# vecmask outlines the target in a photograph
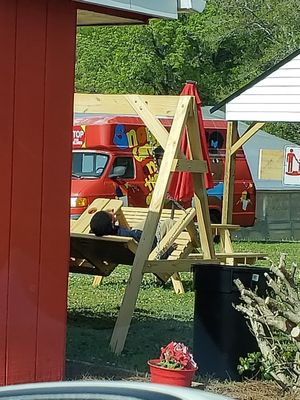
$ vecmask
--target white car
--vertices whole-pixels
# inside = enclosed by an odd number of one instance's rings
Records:
[[[123,381],[77,381],[75,382],[39,383],[0,387],[0,399],[13,400],[108,400],[228,400],[230,398],[206,392],[199,389],[184,388],[176,386],[159,385],[148,383],[139,383]]]

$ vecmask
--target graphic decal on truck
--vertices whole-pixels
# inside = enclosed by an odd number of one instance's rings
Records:
[[[149,148],[149,140],[154,138],[146,127],[141,126],[136,129],[130,129],[127,133],[126,130],[125,125],[121,124],[116,124],[113,140],[113,144],[114,144],[121,149],[133,148],[143,148],[146,144]],[[148,138],[150,134],[152,138]]]
[[[122,150],[127,149],[131,150],[132,154],[136,161],[142,164],[142,168],[145,176],[144,181],[144,185],[146,189],[146,194],[145,201],[146,205],[149,205],[151,201],[152,195],[158,175],[157,167],[152,158],[154,149],[159,145],[147,127],[140,126],[135,129],[130,129],[127,133],[125,125],[121,124],[116,125],[113,139],[113,143]],[[131,190],[131,185],[126,181],[124,185],[127,191]]]
[[[116,126],[114,135],[113,140],[113,144],[114,144],[121,149],[126,149],[129,147],[128,138],[127,134],[126,133],[125,126],[120,124]]]
[[[236,204],[236,205],[241,204],[241,207],[243,211],[246,211],[248,206],[251,202],[251,198],[249,190],[254,186],[251,183],[243,182],[243,184],[245,188],[242,192],[239,200]]]
[[[208,147],[211,154],[217,154],[219,149],[223,148],[224,138],[221,132],[217,131],[213,131],[213,132],[209,134],[207,142],[208,142]]]
[[[74,126],[73,129],[73,147],[74,149],[79,148],[86,148],[86,133],[85,135],[86,126],[82,125],[80,126]]]

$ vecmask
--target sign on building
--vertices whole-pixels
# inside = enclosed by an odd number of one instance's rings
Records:
[[[287,146],[285,147],[284,156],[284,165],[283,184],[288,185],[299,185],[300,187],[300,147],[294,146]]]
[[[284,149],[260,149],[258,175],[258,179],[263,180],[270,180],[283,181],[283,165]]]

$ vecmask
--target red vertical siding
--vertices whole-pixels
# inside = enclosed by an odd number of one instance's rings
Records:
[[[7,338],[7,383],[18,383],[24,381],[24,377],[30,381],[34,381],[35,373],[35,351],[38,298],[38,286],[39,266],[42,176],[41,174],[42,162],[44,103],[44,81],[46,14],[45,0],[37,2],[29,0],[18,1],[17,14],[15,76],[14,131],[13,165],[12,174],[11,229],[9,270]]]
[[[46,97],[45,107],[44,148],[43,159],[44,163],[43,176],[41,245],[41,267],[39,289],[39,312],[37,336],[37,380],[51,380],[60,379],[63,373],[64,363],[58,363],[57,356],[61,357],[65,352],[66,329],[67,288],[69,258],[69,238],[70,226],[69,217],[70,195],[71,153],[72,140],[74,79],[73,74],[74,66],[76,15],[75,10],[70,10],[69,3],[58,0],[53,0],[48,7],[46,70],[46,79],[45,83]],[[64,259],[64,263],[56,262]]]
[[[66,294],[69,247],[69,184],[71,148],[70,134],[72,125],[72,111],[75,27],[76,23],[74,6],[71,0],[32,0],[0,1],[1,42],[2,58],[0,69],[1,91],[0,106],[1,125],[0,170],[5,172],[1,179],[2,197],[6,200],[2,205],[0,241],[0,384],[7,384],[40,380],[55,380],[63,377],[66,311]]]
[[[1,218],[0,241],[0,385],[5,384],[6,370],[6,332],[7,310],[8,276],[9,252],[10,219],[11,201],[11,180],[12,158],[13,136],[13,115],[14,93],[14,73],[13,73],[15,53],[15,0],[5,1],[1,4],[0,17],[0,43],[1,53],[5,55],[5,63],[3,56],[0,65],[1,92],[0,101],[1,140],[0,153],[1,200]]]

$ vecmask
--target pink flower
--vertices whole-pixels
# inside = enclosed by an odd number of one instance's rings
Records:
[[[188,347],[181,343],[171,341],[167,346],[161,348],[160,363],[158,364],[167,368],[184,369],[188,369],[197,368],[196,364],[191,353],[189,352]]]

